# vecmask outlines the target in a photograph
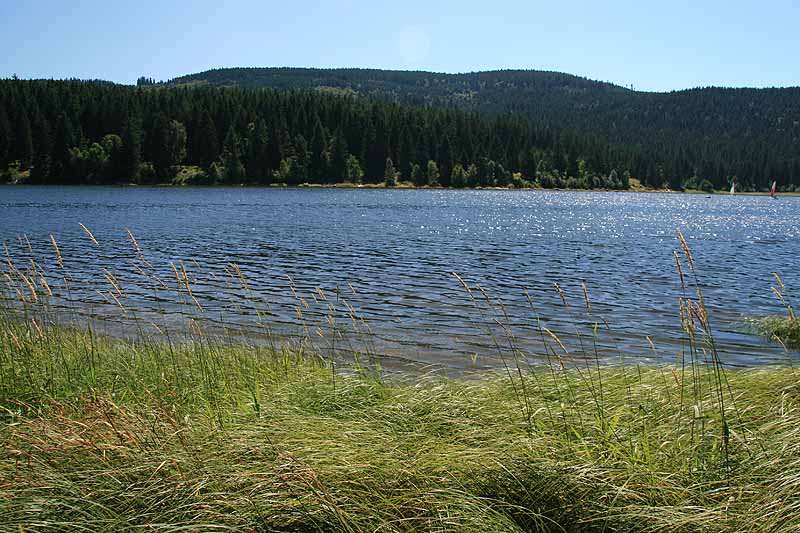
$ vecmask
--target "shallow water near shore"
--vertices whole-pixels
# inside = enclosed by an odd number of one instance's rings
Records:
[[[469,191],[427,190],[49,187],[1,187],[0,192],[0,237],[14,261],[22,265],[32,257],[43,269],[56,294],[48,304],[58,313],[93,317],[111,333],[124,333],[142,321],[181,329],[189,316],[254,337],[267,330],[280,338],[320,333],[320,349],[329,348],[325,333],[332,328],[347,329],[347,302],[369,325],[375,351],[386,356],[456,369],[497,365],[507,339],[493,340],[493,316],[506,316],[518,348],[534,359],[545,354],[537,321],[560,336],[571,353],[596,353],[605,360],[673,362],[685,347],[677,307],[682,292],[672,252],[680,247],[674,232],[680,227],[692,248],[721,359],[732,366],[782,362],[799,356],[748,332],[744,318],[784,312],[771,291],[773,270],[779,272],[789,291],[800,286],[800,198],[748,196],[535,191]],[[125,228],[132,231],[153,274],[176,286],[171,264],[183,264],[201,310],[155,286],[143,272]],[[473,287],[479,285],[501,306],[476,308],[453,271]],[[122,309],[100,289],[106,270],[120,282]],[[49,235],[57,238],[71,290],[59,290],[56,259]],[[586,312],[581,283],[585,281],[592,307]],[[344,334],[339,342],[362,343],[361,336]],[[78,223],[88,226],[100,245],[93,244]],[[553,286],[556,282],[565,290],[567,307]],[[231,273],[234,262],[246,283]],[[523,290],[527,289],[536,310],[532,309]]]

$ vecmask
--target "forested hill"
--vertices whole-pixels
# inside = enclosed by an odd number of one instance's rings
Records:
[[[33,183],[336,183],[341,181],[386,182],[411,181],[418,185],[627,188],[632,177],[654,187],[725,189],[735,180],[739,190],[766,190],[775,179],[781,191],[800,189],[800,143],[796,89],[756,90],[698,90],[654,95],[555,73],[504,72],[438,76],[424,73],[391,72],[388,81],[355,83],[356,79],[380,78],[382,71],[311,71],[302,69],[246,69],[214,72],[220,81],[232,73],[271,73],[280,81],[275,87],[216,87],[215,84],[183,79],[183,83],[157,84],[143,78],[139,87],[71,80],[0,80],[0,181]],[[644,98],[687,99],[685,104],[643,105]],[[480,103],[486,91],[495,95],[495,109]],[[462,80],[459,93],[453,93],[448,80]],[[310,75],[331,72],[340,79]],[[389,87],[403,86],[405,91],[392,93]]]
[[[560,129],[539,127],[523,117],[507,115],[491,119],[460,110],[404,105],[308,89],[189,88],[135,87],[88,82],[0,79],[0,177],[8,181],[47,184],[80,183],[159,183],[286,184],[353,182],[396,184],[399,180],[434,186],[526,186],[592,188],[628,188],[630,175],[636,172],[631,154],[586,136],[576,136]]]
[[[290,88],[303,87],[357,94],[394,102],[471,110],[486,116],[497,116],[509,112],[519,113],[540,125],[572,130],[581,135],[595,135],[612,144],[635,150],[652,165],[643,180],[657,186],[674,175],[685,181],[691,174],[707,178],[720,188],[734,178],[744,187],[761,188],[775,178],[780,185],[800,183],[800,88],[756,89],[701,88],[665,93],[642,92],[566,74],[551,72],[512,70],[458,74],[360,69],[231,68],[219,69],[177,78],[168,83],[173,86],[222,86]]]

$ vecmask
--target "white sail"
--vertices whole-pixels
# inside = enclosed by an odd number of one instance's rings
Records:
[[[735,192],[735,182],[731,185],[730,193],[732,196]]]

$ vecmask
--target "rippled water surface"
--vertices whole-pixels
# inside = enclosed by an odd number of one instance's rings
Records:
[[[330,328],[347,329],[349,304],[370,325],[376,350],[387,355],[459,368],[477,364],[493,365],[509,339],[491,321],[506,314],[518,346],[533,357],[544,351],[535,315],[524,293],[526,288],[543,324],[564,339],[568,351],[578,351],[583,333],[584,352],[590,351],[592,325],[599,321],[598,352],[602,358],[674,360],[685,346],[677,312],[681,289],[673,256],[676,228],[681,227],[692,247],[721,358],[733,364],[786,361],[787,353],[747,332],[744,317],[783,312],[771,290],[773,270],[780,272],[789,290],[800,287],[800,199],[751,196],[569,192],[289,189],[52,188],[0,187],[0,237],[16,265],[35,258],[56,294],[49,305],[104,320],[112,330],[135,318],[180,327],[191,314],[218,325],[238,326],[245,335],[268,328],[276,335],[291,336],[320,331],[323,344]],[[182,264],[203,312],[181,302],[189,299],[178,286],[171,264]],[[489,309],[476,290],[480,311],[451,272],[458,272],[471,287],[480,286],[505,309]],[[48,235],[56,237],[71,281],[70,293],[59,282],[61,276]],[[119,281],[120,306],[112,300],[106,271]],[[150,268],[136,254],[125,228],[132,230]],[[592,315],[587,317],[581,285],[585,281],[592,304]],[[78,223],[90,228],[100,245],[93,245]],[[566,291],[567,309],[553,285],[557,282]],[[229,263],[236,263],[248,285],[243,284]],[[489,332],[497,334],[498,349]]]

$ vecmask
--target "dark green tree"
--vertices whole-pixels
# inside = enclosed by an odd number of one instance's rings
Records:
[[[466,173],[463,167],[459,162],[453,168],[450,181],[450,186],[456,188],[462,188],[466,187],[467,183]]]
[[[122,144],[120,156],[120,165],[122,169],[122,178],[134,183],[138,183],[140,176],[142,141],[142,134],[140,117],[131,111],[126,117],[122,132]]]
[[[34,127],[34,153],[30,177],[32,183],[48,183],[51,177],[52,163],[52,150],[53,142],[49,123],[41,113],[36,116]]]
[[[328,141],[327,136],[320,120],[319,116],[315,116],[310,148],[311,154],[311,161],[309,173],[312,178],[322,182],[326,181],[329,176],[328,159],[327,153]]]
[[[439,180],[440,176],[439,169],[437,164],[434,160],[429,160],[427,164],[426,173],[425,184],[432,187],[439,186],[440,184]]]
[[[361,184],[363,179],[364,173],[357,158],[353,155],[349,155],[346,164],[346,178],[348,182],[356,184]]]
[[[0,176],[6,169],[9,162],[9,157],[14,143],[13,142],[12,130],[5,110],[3,106],[0,106]]]
[[[346,175],[346,162],[349,155],[345,138],[342,130],[337,130],[333,137],[331,143],[330,154],[330,179],[335,182],[342,181]]]
[[[245,175],[245,169],[241,161],[241,144],[240,139],[233,126],[228,129],[223,146],[223,152],[221,157],[224,168],[224,181],[227,183],[241,183]]]
[[[19,161],[21,169],[25,170],[29,169],[32,162],[34,151],[34,147],[31,126],[27,113],[23,108],[17,111],[17,118],[15,140],[15,148],[12,159]]]
[[[411,176],[410,176],[412,183],[416,186],[425,186],[427,181],[426,174],[418,164],[414,163],[411,166]]]
[[[395,187],[397,184],[397,172],[391,158],[387,158],[385,162],[384,173],[384,183],[386,187]]]
[[[217,161],[219,157],[219,146],[216,127],[210,114],[207,110],[202,112],[198,125],[193,131],[193,135],[191,142],[193,147],[192,151],[196,162],[205,168],[208,168],[212,162]]]
[[[80,141],[80,137],[68,115],[63,111],[59,116],[54,137],[53,156],[53,173],[55,177],[63,181],[71,181],[72,176],[68,176],[70,167],[70,149],[79,145]],[[119,169],[114,168],[113,175],[119,175]]]
[[[266,122],[263,118],[260,118],[251,133],[247,145],[246,168],[246,172],[251,182],[255,182],[263,184],[270,183],[272,170],[269,164],[269,137]]]

